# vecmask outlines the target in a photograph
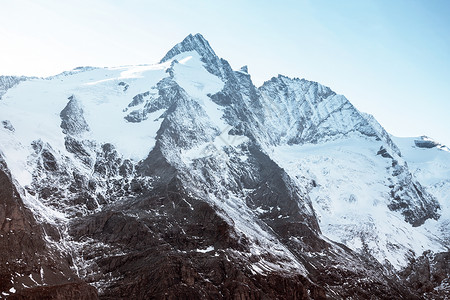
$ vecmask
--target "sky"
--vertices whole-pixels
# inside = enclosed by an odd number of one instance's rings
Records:
[[[246,64],[256,86],[260,86],[265,81],[279,74],[316,81],[347,97],[359,110],[373,115],[388,132],[396,136],[414,136],[427,135],[450,146],[450,1],[444,0],[351,0],[294,0],[273,1],[215,0],[126,0],[0,0],[0,75],[50,76],[80,66],[114,66],[157,63],[169,49],[189,34],[201,33],[219,56],[227,60],[235,70]]]

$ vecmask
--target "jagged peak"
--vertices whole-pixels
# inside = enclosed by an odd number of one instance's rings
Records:
[[[240,70],[240,71],[248,74],[248,67],[249,66],[245,65],[241,67]]]
[[[232,73],[232,70],[228,63],[224,60],[219,58],[211,47],[209,43],[201,34],[198,33],[194,35],[190,34],[181,42],[177,44],[170,50],[167,53],[161,60],[160,63],[163,63],[172,59],[179,54],[185,52],[196,51],[200,56],[205,68],[212,74],[217,76],[226,82]]]
[[[210,60],[213,57],[217,57],[214,51],[211,47],[208,41],[199,33],[194,35],[190,34],[181,42],[177,44],[170,50],[167,53],[160,61],[162,63],[167,61],[179,54],[184,52],[195,51],[206,60]]]

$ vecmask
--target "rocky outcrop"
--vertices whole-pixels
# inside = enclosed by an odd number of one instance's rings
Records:
[[[319,242],[313,250],[323,249],[320,257],[293,244],[292,248],[310,272],[307,277],[274,267],[280,261],[269,253],[262,256],[252,253],[249,239],[237,233],[233,227],[217,213],[217,209],[201,200],[190,197],[182,191],[178,181],[174,180],[132,201],[127,201],[94,215],[72,221],[70,235],[83,246],[80,251],[85,269],[80,270],[86,280],[97,286],[103,299],[118,299],[131,296],[137,299],[153,298],[158,299],[278,299],[319,299],[374,296],[378,299],[419,299],[393,280],[384,276],[381,267],[369,259],[359,258],[349,250],[328,244],[308,230],[303,234],[298,230],[280,232],[288,242],[295,235],[298,239],[307,238],[306,245],[313,245],[313,240]],[[265,272],[255,271],[258,263]]]
[[[420,139],[415,139],[414,142],[415,146],[419,148],[423,148],[427,149],[436,148],[446,151],[450,152],[450,150],[447,146],[443,145],[436,141],[426,136],[421,136]]]
[[[8,299],[17,300],[38,300],[42,299],[55,300],[65,300],[69,299],[78,300],[89,300],[98,299],[98,295],[96,289],[93,287],[84,283],[68,283],[66,284],[57,285],[49,286],[40,286],[23,290],[18,291],[8,297]]]
[[[72,258],[69,254],[54,246],[49,241],[56,243],[63,238],[61,234],[61,229],[54,225],[37,222],[33,213],[23,203],[22,196],[17,190],[13,183],[6,164],[0,156],[0,253],[0,293],[4,296],[8,296],[12,299],[41,299],[47,295],[51,295],[49,299],[97,299],[97,294],[94,288],[83,282],[74,272]],[[38,288],[43,284],[46,288]]]
[[[2,123],[3,127],[8,130],[12,132],[16,131],[15,130],[15,129],[12,124],[9,120],[3,120]]]
[[[89,131],[89,127],[83,115],[83,110],[79,102],[74,95],[68,97],[69,101],[65,108],[61,111],[60,115],[61,119],[61,127],[65,134],[76,135],[80,134],[84,132]]]
[[[450,298],[450,252],[432,253],[428,251],[416,259],[412,260],[410,265],[406,268],[400,274],[411,288],[423,295],[427,299],[446,299]]]
[[[170,50],[167,53],[161,60],[160,62],[163,63],[171,59],[177,55],[184,52],[195,51],[201,56],[207,70],[213,74],[221,78],[226,79],[227,73],[228,63],[225,61],[217,57],[217,56],[211,47],[209,43],[201,34],[198,33],[194,35],[190,34],[180,43],[176,45]]]

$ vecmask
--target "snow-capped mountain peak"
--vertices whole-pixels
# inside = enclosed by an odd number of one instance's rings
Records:
[[[165,62],[171,59],[175,56],[179,54],[184,52],[195,51],[200,54],[201,57],[206,60],[216,56],[215,52],[214,52],[209,43],[201,34],[198,33],[194,35],[191,34],[186,37],[183,41],[177,44],[170,50],[167,53],[161,60],[161,63]]]
[[[35,250],[44,258],[51,250],[61,257],[61,272],[51,268],[53,261],[29,260],[23,263],[15,257],[24,251],[18,242],[4,259],[13,268],[5,274],[8,283],[0,286],[0,291],[16,290],[21,294],[43,284],[57,290],[52,279],[63,275],[72,287],[84,281],[93,284],[104,298],[135,296],[139,298],[168,295],[173,298],[216,298],[289,297],[334,298],[378,296],[387,299],[400,295],[407,299],[421,294],[403,273],[423,251],[444,252],[449,246],[445,226],[448,222],[447,206],[439,203],[447,200],[442,192],[447,186],[445,167],[446,151],[441,151],[433,163],[440,172],[431,174],[422,171],[428,162],[416,161],[417,151],[437,151],[435,143],[425,139],[406,147],[390,136],[373,117],[360,112],[343,96],[316,82],[279,76],[266,81],[260,88],[255,87],[246,66],[234,72],[227,61],[218,57],[201,34],[187,37],[168,52],[159,64],[109,68],[82,68],[44,79],[1,79],[0,122],[0,179],[8,189],[0,200],[28,213],[22,219],[40,229],[32,234],[46,247]],[[436,273],[445,254],[427,255],[420,259],[435,261]],[[5,244],[23,231],[0,233],[0,242]],[[20,216],[10,211],[3,215],[0,210],[0,225]],[[435,153],[427,152],[431,160]]]
[[[167,53],[161,60],[160,63],[163,63],[172,59],[176,56],[182,53],[193,51],[197,52],[200,56],[201,60],[205,65],[205,68],[211,73],[223,79],[225,79],[227,72],[232,69],[227,66],[223,66],[224,62],[219,58],[211,47],[209,43],[201,34],[198,33],[194,35],[190,34],[181,42],[176,45],[170,50]]]

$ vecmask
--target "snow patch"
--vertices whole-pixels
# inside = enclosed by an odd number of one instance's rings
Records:
[[[214,251],[214,246],[209,246],[205,249],[196,249],[196,251],[201,253],[205,253],[209,252]]]

